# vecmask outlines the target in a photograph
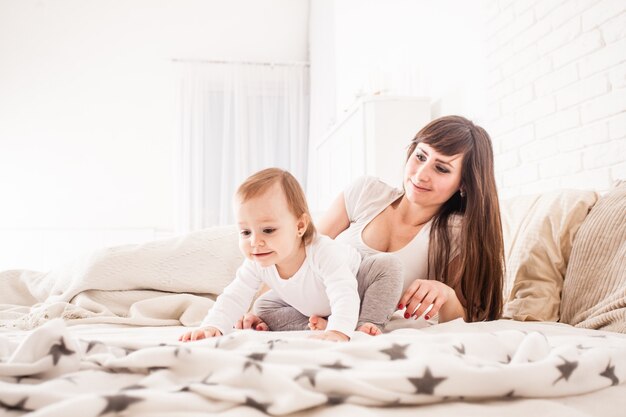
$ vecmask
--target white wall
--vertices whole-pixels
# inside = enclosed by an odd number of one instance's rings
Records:
[[[483,113],[485,106],[482,84],[485,71],[485,59],[483,40],[482,0],[439,0],[321,0],[311,2],[310,45],[311,79],[312,89],[311,141],[319,140],[333,125],[341,120],[345,112],[360,97],[371,94],[406,95],[432,98],[434,117],[444,114],[461,113],[472,117]]]
[[[504,196],[533,193],[558,188],[608,189],[615,179],[626,179],[626,3],[622,0],[580,0],[576,1],[490,1],[487,16],[490,86],[488,90],[489,111],[485,123],[495,142],[497,155],[496,167],[500,192]]]
[[[164,0],[160,1],[142,0],[0,0],[0,269],[19,268],[47,269],[85,250],[114,243],[141,241],[168,234],[174,229],[174,141],[176,121],[176,83],[174,58],[217,59],[253,61],[307,61],[308,0]]]
[[[337,121],[336,89],[338,80],[336,75],[335,18],[334,0],[313,0],[310,5],[310,14],[308,31],[309,45],[310,79],[311,86],[310,93],[310,126],[309,143],[311,149],[315,149],[317,143],[321,138]],[[316,172],[310,171],[309,181]],[[309,164],[309,170],[314,165]]]

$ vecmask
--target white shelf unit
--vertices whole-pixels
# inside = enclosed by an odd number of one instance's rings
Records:
[[[348,185],[355,179],[362,175],[373,175],[394,186],[401,186],[406,150],[411,140],[420,129],[430,121],[430,102],[429,98],[389,96],[368,96],[362,98],[346,112],[346,117],[330,130],[315,146],[315,200],[314,211],[322,211],[328,208],[333,199]]]

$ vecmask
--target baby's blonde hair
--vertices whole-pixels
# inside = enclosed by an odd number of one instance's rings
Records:
[[[277,168],[267,168],[256,173],[247,178],[238,188],[235,195],[241,203],[264,193],[275,183],[279,183],[284,193],[290,210],[298,220],[304,213],[308,218],[308,223],[307,228],[302,238],[305,245],[309,244],[317,233],[311,217],[304,191],[295,177],[287,171]]]

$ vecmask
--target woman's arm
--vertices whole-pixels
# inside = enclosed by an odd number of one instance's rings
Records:
[[[345,200],[343,192],[341,192],[317,223],[316,226],[319,233],[328,236],[333,239],[337,237],[340,233],[349,227],[350,222],[345,205]]]
[[[443,323],[459,318],[463,318],[463,320],[467,321],[467,316],[466,311],[460,301],[459,298],[454,289],[448,287],[450,291],[450,294],[447,300],[441,307],[439,311],[439,323]]]
[[[405,319],[413,316],[417,318],[424,314],[432,304],[432,308],[426,314],[425,318],[428,319],[439,313],[439,323],[447,322],[458,318],[462,318],[467,322],[467,315],[464,305],[465,300],[462,295],[460,287],[460,279],[452,279],[452,286],[442,282],[432,279],[416,279],[407,289],[400,300],[398,308],[406,308],[405,315]],[[460,262],[458,256],[450,264],[449,268],[450,276],[459,277]]]
[[[460,282],[460,259],[457,255],[450,263],[448,267],[449,269],[449,276],[456,277],[452,280],[452,284],[450,288],[450,294],[448,300],[441,308],[439,312],[439,321],[441,323],[453,320],[457,318],[462,318],[466,321],[468,320],[467,316],[467,312],[464,306],[466,302],[462,294]]]

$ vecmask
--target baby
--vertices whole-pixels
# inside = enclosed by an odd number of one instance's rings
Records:
[[[380,334],[380,325],[385,323],[393,312],[402,286],[400,269],[373,278],[364,272],[362,282],[357,282],[358,273],[362,268],[361,257],[354,248],[317,234],[312,221],[304,193],[298,182],[289,172],[276,168],[269,168],[252,175],[237,189],[235,209],[239,230],[239,246],[246,259],[237,271],[235,279],[224,290],[198,329],[184,333],[178,340],[189,341],[222,335],[232,331],[233,325],[247,310],[258,289],[264,282],[271,290],[262,296],[269,316],[259,313],[260,318],[269,324],[270,330],[304,330],[308,328],[325,331],[312,337],[334,341],[348,341],[356,329],[371,334]],[[382,309],[379,300],[371,300],[371,305],[377,313],[374,322],[359,320],[361,304],[359,293],[365,294],[367,289],[378,277],[392,283],[393,293],[384,297],[389,300]],[[289,322],[280,321],[281,309],[297,310],[299,316],[294,324],[293,311],[285,315]],[[390,266],[398,263],[383,258],[384,262]],[[366,270],[371,271],[371,261]]]

